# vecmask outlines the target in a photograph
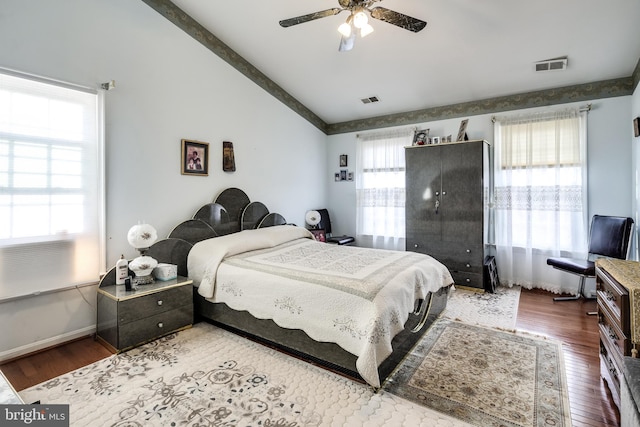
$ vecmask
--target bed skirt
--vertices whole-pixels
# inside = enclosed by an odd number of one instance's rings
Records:
[[[344,350],[336,344],[327,342],[319,342],[312,339],[302,330],[280,328],[273,320],[256,318],[246,311],[237,311],[230,308],[225,303],[212,303],[197,293],[197,288],[194,287],[195,321],[207,321],[235,333],[314,363],[356,379],[363,382],[356,368],[356,356]],[[424,304],[428,304],[429,310],[425,322],[417,332],[411,332],[422,320],[421,315],[411,314],[405,325],[405,329],[395,336],[392,342],[393,352],[382,362],[378,368],[381,384],[388,377],[444,310],[447,303],[450,286],[446,286],[430,296],[430,300],[425,300]]]

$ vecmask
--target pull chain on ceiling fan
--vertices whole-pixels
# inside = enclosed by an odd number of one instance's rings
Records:
[[[373,27],[368,22],[368,17],[366,12],[368,12],[371,18],[385,22],[416,33],[420,31],[426,27],[427,23],[419,19],[381,7],[369,7],[373,4],[383,0],[337,0],[341,8],[333,8],[288,19],[282,20],[278,23],[284,28],[318,19],[335,15],[345,10],[351,12],[346,21],[338,29],[341,35],[339,51],[347,51],[352,49],[358,33],[362,38],[374,31]]]

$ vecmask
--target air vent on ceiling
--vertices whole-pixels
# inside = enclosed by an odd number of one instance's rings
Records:
[[[564,57],[555,58],[542,61],[535,62],[535,72],[551,71],[555,71],[566,70],[568,62],[568,58],[566,56]]]
[[[373,97],[364,98],[360,100],[365,104],[373,103],[378,102],[379,102],[379,98],[376,96],[371,96]]]

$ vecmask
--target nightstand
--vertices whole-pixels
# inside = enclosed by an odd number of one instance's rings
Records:
[[[151,284],[139,285],[136,290],[126,291],[124,285],[114,285],[108,274],[102,280],[97,292],[97,339],[114,352],[120,352],[153,340],[172,332],[191,327],[193,323],[193,295],[192,280],[179,276],[175,279],[167,281],[157,281]]]

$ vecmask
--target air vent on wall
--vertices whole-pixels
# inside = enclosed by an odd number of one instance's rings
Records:
[[[568,62],[568,58],[566,57],[561,57],[535,62],[535,72],[551,71],[555,71],[566,70]]]
[[[360,100],[365,104],[373,103],[378,102],[379,102],[379,98],[376,96],[371,96],[373,97],[364,98]]]

